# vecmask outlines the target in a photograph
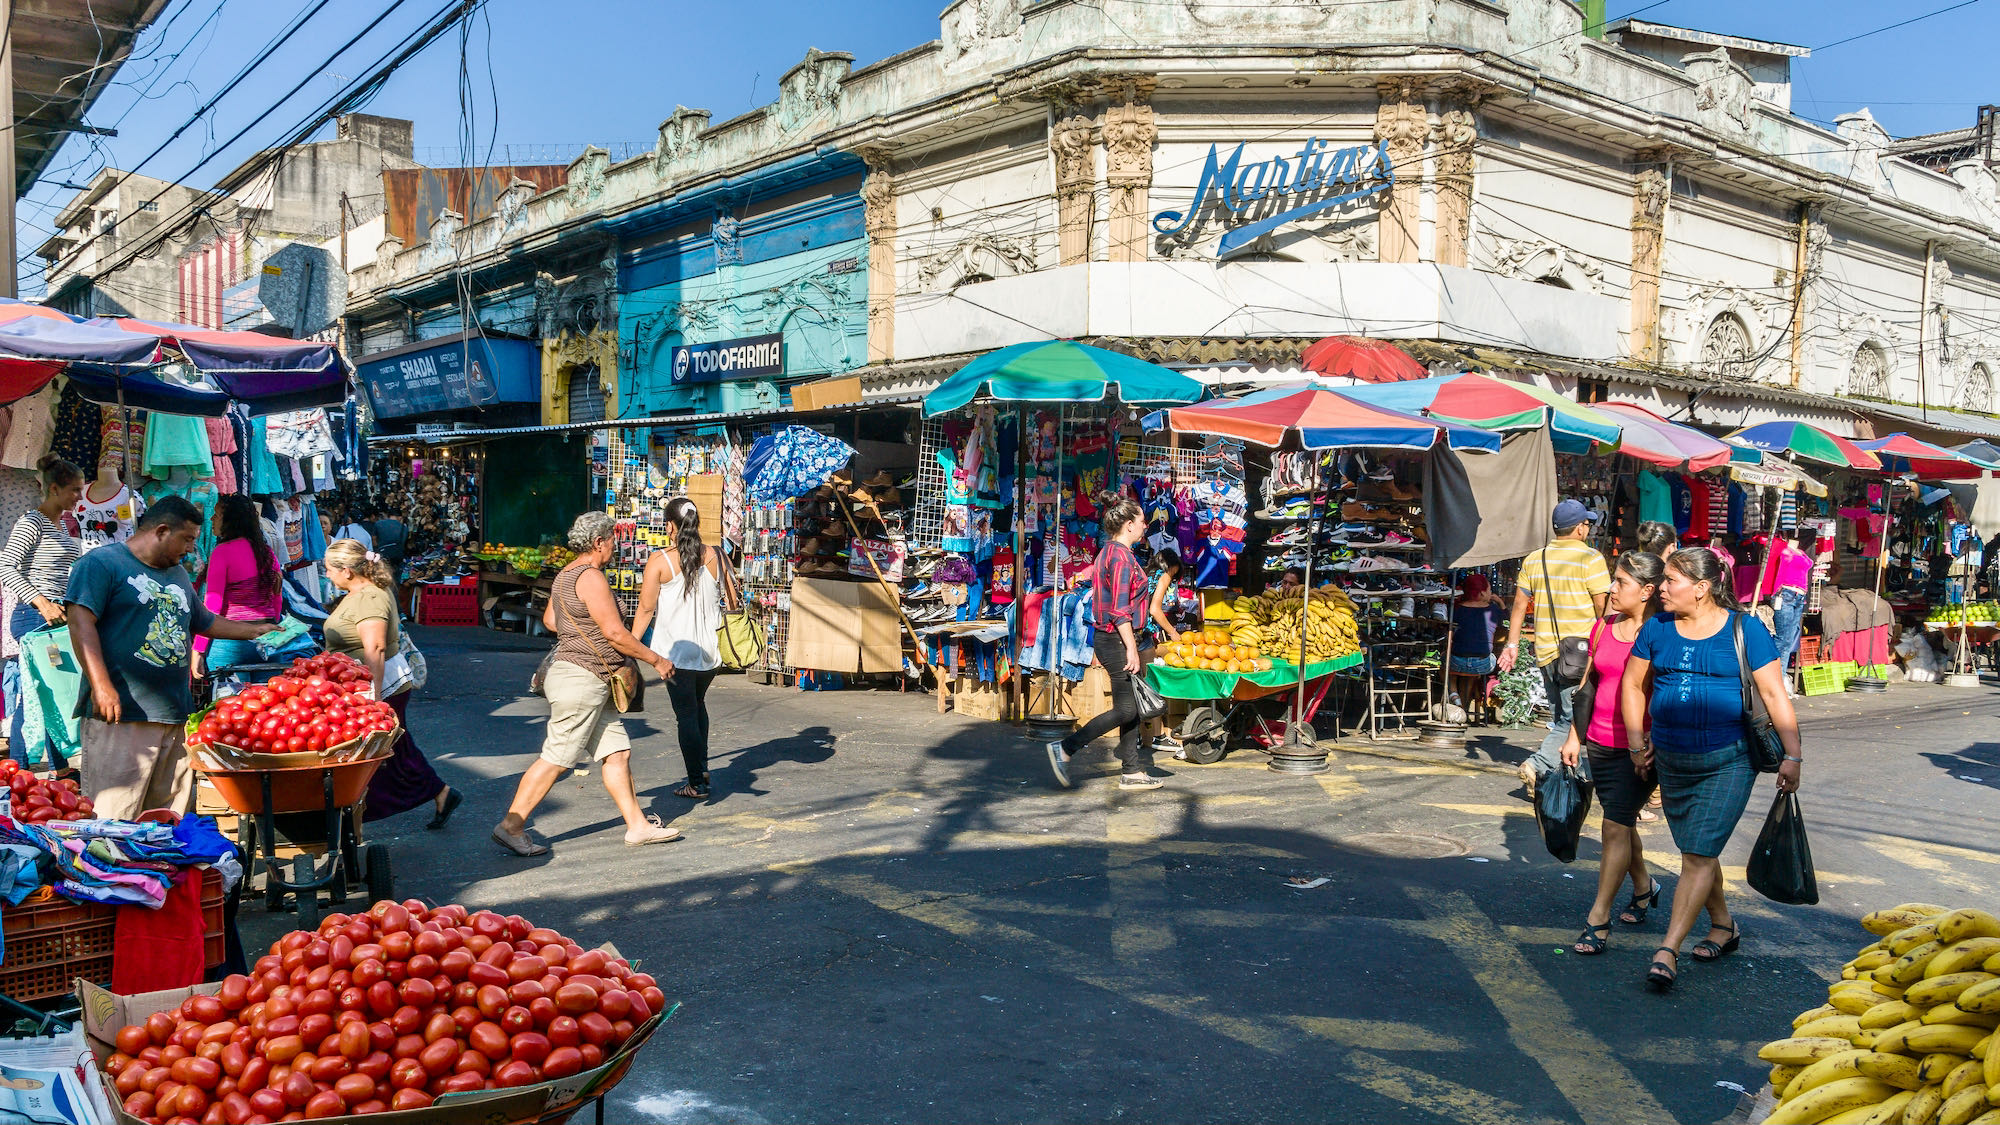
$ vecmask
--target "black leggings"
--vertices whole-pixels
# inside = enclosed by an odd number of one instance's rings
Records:
[[[1132,680],[1135,670],[1128,668],[1124,641],[1116,632],[1096,631],[1093,640],[1093,648],[1099,664],[1105,668],[1109,678],[1112,708],[1094,718],[1063,740],[1065,751],[1073,754],[1114,727],[1119,729],[1117,752],[1125,773],[1147,772],[1150,768],[1152,756],[1151,746],[1140,739],[1141,720],[1138,716],[1138,705],[1132,689]]]
[[[718,671],[713,669],[696,671],[678,667],[665,683],[676,717],[679,743],[690,784],[700,785],[708,783],[709,719],[704,698]]]

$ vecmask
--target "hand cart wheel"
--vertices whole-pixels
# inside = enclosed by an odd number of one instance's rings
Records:
[[[371,904],[385,900],[394,901],[394,883],[388,847],[380,844],[371,844],[363,848],[363,867],[365,871],[365,883]]]
[[[322,915],[317,890],[312,888],[315,881],[315,865],[311,855],[300,855],[293,859],[293,882],[301,888],[295,893],[296,911],[300,929],[308,931],[316,930]]]
[[[1228,724],[1222,711],[1213,705],[1202,705],[1190,709],[1180,728],[1183,751],[1187,760],[1200,764],[1214,764],[1224,756],[1228,748]]]

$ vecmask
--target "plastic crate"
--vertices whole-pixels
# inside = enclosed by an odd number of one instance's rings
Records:
[[[117,906],[73,902],[44,888],[18,907],[0,908],[0,926],[5,936],[5,957],[0,962],[0,993],[24,1002],[68,996],[79,977],[109,988],[111,982]],[[224,897],[220,873],[211,868],[203,870],[204,964],[212,968],[226,960],[226,938],[224,930]]]
[[[474,580],[469,583],[438,584],[426,583],[421,585],[419,591],[417,620],[420,625],[456,627],[476,626],[480,624],[477,584]]]
[[[1849,665],[1839,664],[1809,664],[1801,669],[1803,694],[1810,697],[1844,692],[1847,678],[1845,670]]]
[[[1816,636],[1801,637],[1798,650],[1798,660],[1801,666],[1817,664],[1821,653],[1821,639]]]

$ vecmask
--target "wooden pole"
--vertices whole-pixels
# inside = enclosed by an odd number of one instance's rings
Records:
[[[914,643],[918,664],[927,667],[932,667],[924,651],[924,642],[901,608],[899,591],[889,583],[872,554],[863,549],[862,553],[867,560],[876,580],[889,595],[898,617]],[[850,533],[850,545],[854,544],[861,538],[847,497],[836,490],[835,495]]]

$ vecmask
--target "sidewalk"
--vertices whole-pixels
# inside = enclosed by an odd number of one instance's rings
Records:
[[[1359,733],[1325,741],[1335,751],[1427,764],[1449,765],[1512,776],[1548,735],[1546,719],[1525,727],[1469,727],[1463,748],[1444,748],[1426,745],[1414,739],[1374,741]],[[1815,733],[1832,734],[1832,727],[1844,719],[1860,717],[1883,718],[1898,710],[1965,712],[1967,704],[1988,701],[2000,692],[1993,683],[1984,683],[1978,688],[1951,688],[1936,684],[1892,682],[1885,694],[1845,693],[1814,697],[1798,696],[1793,701],[1809,745]]]

